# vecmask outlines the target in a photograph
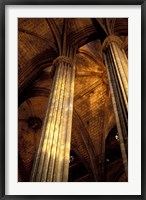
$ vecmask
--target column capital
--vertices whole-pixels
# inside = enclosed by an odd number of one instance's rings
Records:
[[[58,56],[53,62],[53,66],[56,67],[61,63],[64,62],[70,65],[70,66],[74,66],[72,65],[74,64],[72,58],[67,56],[61,55],[63,56]]]
[[[110,44],[115,43],[121,48],[123,48],[123,42],[122,41],[118,36],[114,35],[111,35],[107,37],[104,41],[102,45],[102,49],[105,50]]]
[[[69,64],[71,68],[72,66],[73,68],[74,62],[72,58],[67,56],[62,55],[57,57],[56,57],[52,64],[51,76],[53,79],[55,72],[56,68],[60,65],[59,64],[64,62],[65,63]]]

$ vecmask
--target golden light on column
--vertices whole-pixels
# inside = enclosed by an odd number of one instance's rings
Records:
[[[53,79],[53,83],[47,109],[46,115],[42,132],[41,140],[34,164],[32,172],[31,181],[45,181],[49,182],[58,181],[68,181],[68,174],[69,162],[71,135],[72,119],[74,88],[74,78],[75,70],[72,59],[68,57],[63,56],[59,56],[54,63],[54,67],[56,68],[55,75]]]
[[[128,63],[127,58],[123,49],[123,44],[119,37],[118,36],[110,35],[110,36],[106,38],[103,44],[103,48],[105,60],[105,64],[106,64],[109,83],[112,99],[115,116],[120,141],[120,145],[125,171],[125,173],[128,179]]]

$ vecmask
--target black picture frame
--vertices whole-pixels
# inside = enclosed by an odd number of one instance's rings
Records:
[[[0,0],[0,199],[58,199],[81,199],[79,198],[86,199],[101,199],[106,200],[110,199],[139,200],[146,200],[146,175],[145,171],[146,165],[146,158],[145,154],[146,148],[146,135],[145,137],[146,129],[146,125],[145,121],[146,117],[146,88],[145,90],[146,84],[146,61],[145,57],[146,53],[146,1],[144,0],[86,0],[69,0],[71,1],[63,0]],[[8,5],[141,5],[141,35],[142,39],[141,46],[141,52],[142,52],[141,56],[142,60],[141,69],[141,157],[142,161],[141,165],[142,173],[141,178],[142,176],[141,187],[141,195],[98,195],[94,196],[88,195],[84,196],[84,195],[79,196],[77,195],[69,195],[71,196],[65,195],[59,196],[53,195],[24,195],[26,196],[20,195],[5,195],[5,123],[6,125],[5,116],[5,100],[6,102],[5,95],[5,6]]]

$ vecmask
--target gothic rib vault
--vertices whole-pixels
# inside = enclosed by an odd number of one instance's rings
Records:
[[[19,128],[18,135],[18,159],[19,181],[30,181],[33,164],[35,160],[35,155],[38,149],[42,133],[42,129],[48,103],[48,99],[50,95],[56,68],[53,63],[58,56],[63,54],[68,57],[68,51],[64,46],[71,52],[73,51],[75,71],[74,86],[73,111],[72,116],[71,143],[71,147],[69,165],[69,181],[127,181],[126,175],[120,148],[120,143],[117,132],[115,117],[107,73],[107,68],[103,54],[103,41],[110,35],[114,35],[118,37],[122,43],[123,48],[128,58],[128,20],[126,19],[53,19],[36,19],[20,18],[18,21],[18,55],[19,73],[18,77],[19,87],[19,95],[18,124]],[[65,86],[69,89],[71,86]]]

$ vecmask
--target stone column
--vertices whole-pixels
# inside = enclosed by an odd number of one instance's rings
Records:
[[[122,42],[118,36],[110,35],[112,36],[107,37],[104,42],[103,45],[103,50],[104,54],[105,64],[107,68],[107,71],[109,83],[112,99],[115,115],[119,138],[120,142],[121,152],[125,169],[125,173],[128,178],[128,63],[127,58],[123,49]]]
[[[73,59],[69,56],[58,56],[53,63],[53,65],[55,68],[55,72],[47,109],[46,116],[44,122],[40,143],[35,159],[31,175],[30,181],[37,182],[67,182],[68,180],[69,163],[70,155],[71,132],[72,122],[73,103],[74,89],[74,85],[75,67],[73,63]]]

